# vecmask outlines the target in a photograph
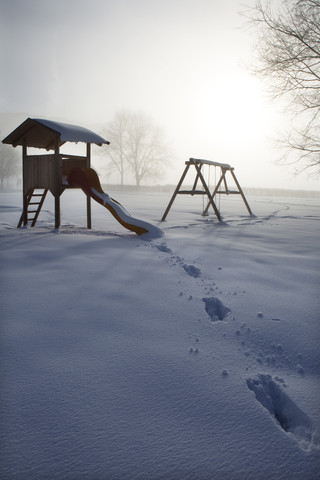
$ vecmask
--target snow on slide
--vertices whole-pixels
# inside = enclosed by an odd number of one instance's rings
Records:
[[[163,235],[162,230],[149,223],[133,217],[128,213],[122,205],[103,191],[97,173],[91,168],[83,169],[75,166],[70,172],[67,179],[70,186],[78,186],[88,195],[109,210],[112,215],[116,218],[119,223],[129,230],[134,231],[137,235],[148,234],[153,237],[158,237]]]

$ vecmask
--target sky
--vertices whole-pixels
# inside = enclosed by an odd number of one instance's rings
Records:
[[[54,0],[0,0],[0,57],[2,73],[0,80],[0,113],[20,113],[74,123],[98,130],[109,122],[117,111],[124,109],[149,115],[163,130],[172,154],[163,183],[177,183],[188,157],[203,158],[233,165],[241,185],[250,186],[319,190],[319,181],[308,175],[295,176],[292,168],[276,165],[279,154],[274,141],[287,122],[278,105],[270,100],[262,83],[250,74],[248,67],[254,56],[256,38],[254,32],[245,28],[245,18],[239,14],[254,4],[256,0],[230,0],[223,2],[216,0]]]

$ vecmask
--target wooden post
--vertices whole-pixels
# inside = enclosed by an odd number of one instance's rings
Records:
[[[23,179],[23,223],[26,227],[28,221],[28,217],[27,210],[28,206],[27,205],[27,199],[26,178],[26,163],[27,147],[26,138],[23,139],[22,155],[22,159]]]
[[[228,193],[228,188],[227,184],[226,175],[225,175],[227,170],[222,167],[221,166],[221,170],[223,173],[224,181],[225,191],[228,196],[229,191]]]
[[[55,208],[55,227],[57,230],[60,226],[60,192],[61,170],[61,161],[59,151],[59,135],[57,135],[56,138],[55,143],[54,174],[54,186]]]
[[[199,177],[199,174],[197,173],[192,189],[192,190],[196,190],[197,185]],[[200,164],[199,171],[201,171],[201,169],[203,165],[204,164]]]
[[[90,229],[92,228],[91,215],[91,198],[88,194],[87,197],[87,228]],[[87,168],[91,168],[91,144],[89,143],[87,143],[87,152],[86,150],[87,158]]]

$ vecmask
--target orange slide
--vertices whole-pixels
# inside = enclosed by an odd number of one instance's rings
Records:
[[[98,174],[91,168],[83,169],[75,166],[70,172],[67,179],[69,186],[78,186],[88,195],[109,210],[112,215],[116,218],[119,223],[129,230],[134,231],[136,234],[141,235],[150,231],[150,228],[156,228],[146,222],[142,221],[131,216],[120,203],[110,197],[102,189]]]

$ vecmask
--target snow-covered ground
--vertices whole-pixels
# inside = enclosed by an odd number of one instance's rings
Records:
[[[100,205],[92,203],[92,231],[86,230],[85,197],[80,190],[66,191],[61,197],[62,227],[55,231],[52,196],[48,198],[35,228],[16,229],[21,210],[21,192],[0,195],[1,275],[1,480],[42,480],[312,480],[320,477],[320,314],[319,267],[320,200],[315,198],[247,198],[256,217],[249,218],[240,197],[224,197],[220,203],[224,221],[219,224],[212,213],[207,217],[201,217],[202,201],[198,198],[178,197],[165,222],[159,222],[171,195],[163,193],[108,192],[135,216],[162,228],[164,235],[158,238],[144,238],[126,230]]]

